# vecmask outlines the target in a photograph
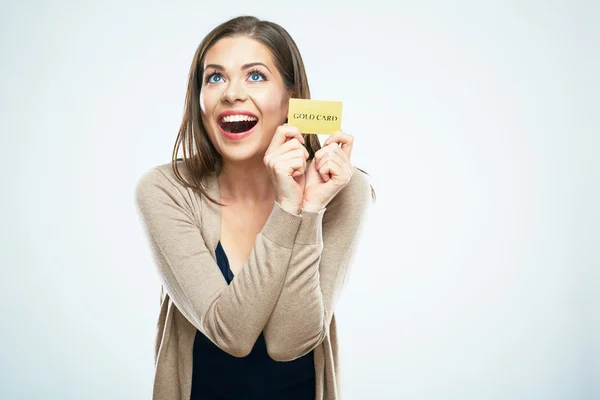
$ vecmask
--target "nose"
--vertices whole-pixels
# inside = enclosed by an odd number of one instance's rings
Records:
[[[245,101],[247,97],[246,89],[243,84],[237,80],[231,80],[226,86],[223,91],[221,99],[224,102],[234,103],[236,100]]]

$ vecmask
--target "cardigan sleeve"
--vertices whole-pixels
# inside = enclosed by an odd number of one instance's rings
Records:
[[[158,169],[150,169],[136,184],[135,201],[147,235],[163,286],[175,305],[187,319],[191,323],[222,350],[236,357],[243,357],[249,354],[268,319],[275,305],[283,284],[292,253],[293,244],[303,217],[287,212],[276,202],[261,232],[257,235],[253,249],[243,268],[229,286],[225,281],[203,238],[197,221],[192,212],[190,197],[183,194],[184,190]]]
[[[369,207],[372,202],[370,184],[363,173],[356,169],[349,183],[332,200],[325,209],[318,212],[302,212],[302,221],[293,247],[293,251],[282,291],[272,314],[265,327],[264,334],[269,356],[276,361],[291,361],[308,353],[322,342],[328,334],[335,305],[348,278],[348,273]]]

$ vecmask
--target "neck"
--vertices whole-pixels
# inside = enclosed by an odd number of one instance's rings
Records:
[[[228,161],[224,162],[219,174],[218,178],[221,200],[239,203],[249,203],[256,204],[275,199],[275,192],[267,169],[262,160],[255,161],[248,160],[239,163]]]

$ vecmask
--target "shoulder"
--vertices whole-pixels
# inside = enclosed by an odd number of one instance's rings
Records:
[[[160,199],[167,204],[175,203],[199,206],[199,197],[189,185],[185,185],[180,178],[188,182],[192,182],[191,175],[185,165],[182,161],[177,161],[177,170],[180,176],[178,177],[171,162],[154,166],[143,172],[135,184],[134,193],[136,203],[139,205],[146,203],[156,203]],[[207,186],[211,183],[210,176],[204,179]]]
[[[182,193],[187,192],[189,187],[180,180],[175,171],[173,163],[167,163],[154,166],[145,171],[138,179],[135,186],[137,195],[148,191],[178,191]],[[183,161],[178,160],[176,164],[177,170],[181,178],[188,182],[192,182],[192,175]],[[210,187],[213,182],[212,175],[207,175],[203,180],[203,186]]]
[[[202,198],[195,190],[185,184],[177,177],[171,162],[165,164],[157,165],[146,170],[137,180],[134,191],[134,203],[138,210],[146,220],[164,221],[165,217],[181,221],[183,219],[192,221],[196,224],[201,224],[203,212],[215,212],[212,208],[203,206]],[[183,162],[178,162],[177,167],[182,178],[189,182],[190,176]],[[205,181],[212,184],[212,180],[206,177]]]
[[[137,198],[139,199],[139,197],[159,190],[164,191],[169,191],[177,189],[176,179],[172,167],[171,163],[154,166],[143,172],[141,176],[138,179],[135,185],[135,190]]]

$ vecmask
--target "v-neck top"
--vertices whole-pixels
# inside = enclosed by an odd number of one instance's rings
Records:
[[[293,361],[285,362],[275,361],[269,357],[263,332],[258,338],[250,354],[241,358],[232,356],[220,349],[197,329],[194,343],[191,400],[244,399],[268,400],[272,399],[303,400],[315,400],[315,383],[314,350]],[[217,264],[228,285],[233,281],[234,277],[226,254],[219,240],[215,252]]]

